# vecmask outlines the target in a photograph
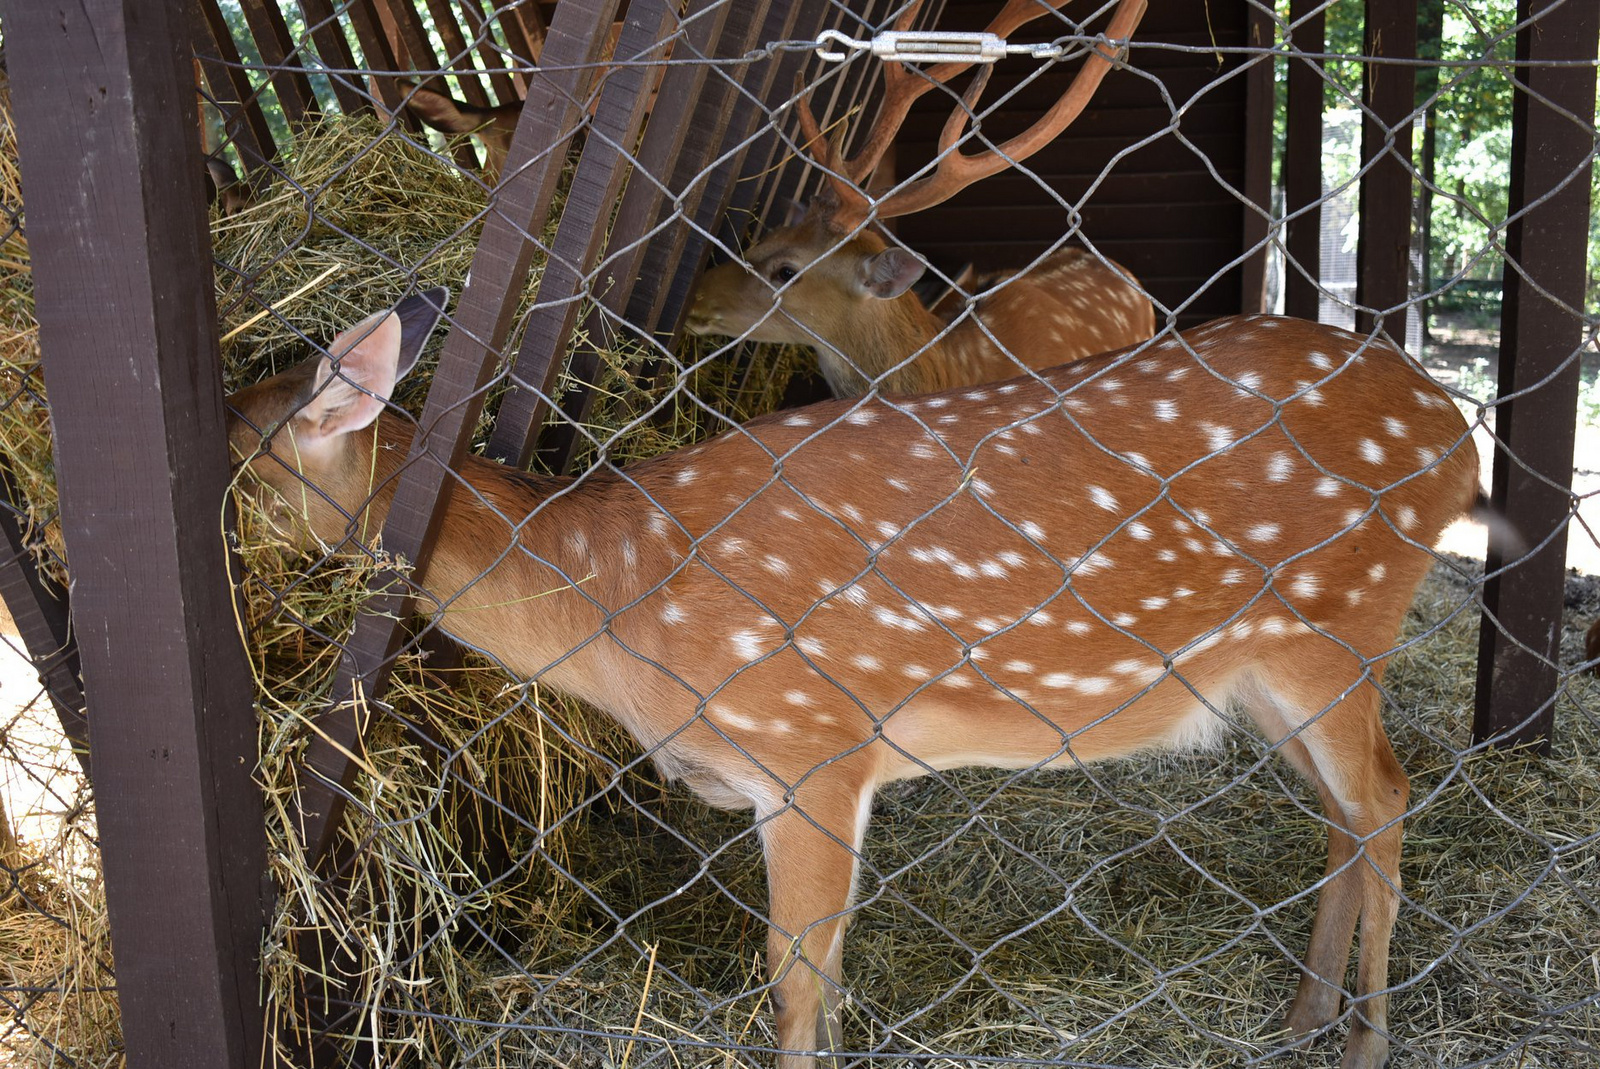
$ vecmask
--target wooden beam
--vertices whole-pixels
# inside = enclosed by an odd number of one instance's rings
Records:
[[[185,6],[125,0],[86,0],[72,5],[22,4],[6,9],[6,29],[45,376],[51,405],[64,535],[72,563],[73,618],[88,701],[101,851],[128,1069],[257,1069],[265,1060],[259,960],[269,903],[261,793],[255,782],[257,735],[252,676],[238,635],[226,547],[217,524],[230,479],[199,143],[192,124],[191,16]]]
[[[465,452],[482,407],[485,389],[496,369],[533,256],[529,234],[542,233],[566,157],[565,147],[582,124],[585,101],[618,0],[563,0],[546,45],[548,69],[535,80],[515,133],[496,195],[496,210],[488,215],[435,377],[412,450],[381,536],[386,550],[424,569],[453,480],[451,473]],[[307,750],[299,806],[307,853],[321,859],[334,840],[356,766],[347,755],[360,751],[360,727],[353,695],[359,691],[369,701],[381,698],[401,639],[400,625],[414,593],[393,577],[379,580],[346,645],[329,710],[318,719],[318,734]]]
[[[1504,298],[1495,432],[1503,448],[1496,453],[1491,497],[1494,508],[1520,531],[1524,545],[1512,545],[1491,528],[1480,642],[1473,740],[1532,745],[1548,754],[1554,733],[1553,707],[1558,692],[1566,542],[1573,509],[1571,487],[1581,354],[1584,350],[1586,263],[1596,75],[1594,63],[1600,28],[1600,5],[1544,0],[1519,0],[1516,80]]]
[[[1405,344],[1412,223],[1412,114],[1414,110],[1415,72],[1412,66],[1381,61],[1415,59],[1417,39],[1417,0],[1366,0],[1364,33],[1362,163],[1369,168],[1360,182],[1355,328],[1363,334],[1380,328],[1397,344]]]
[[[1285,280],[1285,313],[1312,321],[1319,317],[1322,174],[1322,119],[1325,85],[1321,61],[1296,57],[1293,53],[1317,55],[1324,50],[1325,18],[1322,0],[1291,0],[1289,42],[1293,49],[1287,68],[1286,141],[1283,167],[1287,223]]]

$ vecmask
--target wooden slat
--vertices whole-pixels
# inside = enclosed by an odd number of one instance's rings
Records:
[[[585,300],[587,281],[598,262],[607,232],[606,221],[615,207],[631,159],[624,147],[634,145],[650,96],[651,69],[635,61],[664,61],[670,53],[670,36],[677,23],[677,0],[632,0],[617,43],[616,54],[634,62],[611,71],[602,87],[590,131],[564,205],[562,216],[511,371],[517,388],[503,398],[487,454],[518,467],[526,466],[548,407],[547,401]],[[571,374],[581,383],[591,383],[598,373],[599,356],[592,346],[573,354]],[[621,232],[611,230],[619,243],[642,239],[645,231]]]
[[[622,246],[605,261],[604,269],[611,282],[597,301],[606,314],[589,313],[577,334],[587,339],[613,338],[618,330],[630,332],[648,344],[655,341],[653,334],[622,318],[642,276],[640,269],[649,242],[638,240],[658,223],[667,196],[663,176],[670,174],[693,124],[692,117],[711,67],[705,63],[680,63],[669,67],[662,81],[639,152],[638,161],[612,223],[613,246]],[[582,440],[576,428],[587,420],[595,396],[591,383],[599,361],[594,347],[586,344],[571,355],[574,384],[561,403],[567,419],[548,429],[540,446],[547,468],[568,471]],[[696,0],[686,16],[686,39],[679,58],[713,55],[724,33],[731,6],[716,0]]]
[[[538,4],[532,0],[516,0],[510,7],[510,16],[516,23],[515,32],[507,36],[516,36],[517,42],[513,47],[520,58],[534,64],[539,63],[547,32],[547,22]]]
[[[70,627],[68,591],[38,567],[29,547],[17,509],[21,499],[7,472],[0,468],[0,533],[5,539],[0,551],[0,592],[45,691],[55,709],[62,728],[86,777],[90,775],[88,728],[78,649]]]
[[[1408,117],[1414,108],[1415,71],[1412,66],[1369,61],[1363,65],[1363,123],[1361,157],[1363,165],[1375,160],[1360,181],[1356,303],[1371,311],[1356,311],[1355,330],[1368,333],[1379,326],[1397,343],[1403,345],[1406,335],[1409,263],[1412,230],[1411,199],[1411,123]],[[1417,40],[1417,0],[1366,0],[1364,54],[1377,59],[1414,59]],[[1385,147],[1392,130],[1393,148]]]
[[[407,64],[411,70],[419,72],[432,72],[440,69],[440,61],[429,40],[419,12],[411,0],[374,0],[380,11],[387,11],[387,22],[394,26],[407,54]],[[470,138],[457,138],[452,149],[452,157],[457,165],[470,172],[476,172],[480,165]],[[476,78],[463,80],[476,86]]]
[[[226,548],[217,523],[230,479],[199,143],[193,127],[191,15],[185,5],[141,4],[136,17],[118,0],[86,0],[72,5],[23,4],[7,7],[5,24],[46,383],[51,404],[63,529],[72,567],[73,619],[89,706],[99,834],[128,1069],[258,1069],[265,1060],[259,962],[270,894],[266,865],[252,676],[238,636]]]
[[[346,8],[364,58],[363,66],[369,70],[399,72],[403,69],[374,6],[373,0],[350,0]],[[374,80],[378,96],[388,113],[410,116],[402,107],[403,95],[394,78],[379,77]]]
[[[372,106],[362,90],[352,83],[353,75],[349,73],[357,66],[344,31],[335,14],[332,0],[299,0],[299,5],[308,27],[311,38],[323,66],[335,70],[327,75],[341,110],[346,114],[358,114],[372,111]]]
[[[320,114],[320,108],[297,56],[292,55],[295,44],[275,0],[238,0],[262,61],[274,71],[268,77],[286,117],[293,125]]]
[[[1324,98],[1324,81],[1320,62],[1312,59],[1290,59],[1287,72],[1286,137],[1284,166],[1285,210],[1287,214],[1285,312],[1291,315],[1316,321],[1319,315],[1322,172],[1322,113]],[[1324,49],[1325,17],[1321,0],[1291,0],[1289,38],[1297,52],[1319,55]]]
[[[482,78],[472,60],[471,51],[449,0],[427,0],[427,7],[447,52],[451,67],[458,72],[458,81],[462,94],[468,102],[481,107],[491,106],[490,97],[484,86]]]
[[[506,71],[506,59],[495,46],[495,38],[479,0],[460,0],[463,21],[476,43],[475,47],[485,68],[489,73],[490,83],[500,104],[515,103],[520,97],[517,84]]]
[[[676,337],[694,285],[705,266],[708,252],[707,234],[713,230],[726,212],[733,186],[749,150],[748,143],[763,110],[749,96],[767,102],[774,91],[787,96],[789,89],[772,83],[780,64],[768,63],[759,72],[747,69],[735,75],[747,92],[736,94],[731,86],[709,83],[704,96],[718,102],[718,114],[708,131],[711,154],[696,161],[686,145],[682,160],[684,173],[674,177],[673,188],[686,188],[682,201],[684,211],[694,225],[673,227],[668,235],[670,243],[664,263],[654,264],[649,257],[658,247],[651,245],[643,270],[645,277],[666,279],[668,284],[660,287],[647,312],[637,317],[638,302],[630,303],[628,320],[648,325],[670,345]],[[792,34],[803,5],[775,3],[765,9],[765,17],[750,20],[755,32],[752,42],[785,39]],[[707,171],[705,164],[719,158],[725,162]]]
[[[256,171],[278,156],[276,143],[260,105],[259,95],[251,84],[228,25],[215,0],[197,0],[200,22],[195,29],[196,51],[214,100],[224,116],[225,126],[239,150],[242,162],[247,171]]]
[[[419,439],[414,444],[382,534],[384,549],[412,562],[417,571],[425,567],[452,482],[449,474],[464,453],[482,407],[484,392],[509,332],[517,298],[525,282],[535,249],[524,235],[542,232],[566,155],[563,148],[580,124],[584,100],[619,0],[564,0],[547,40],[547,72],[534,81],[511,146],[496,197],[496,210],[488,216],[470,270],[470,281],[452,317],[454,327],[443,352],[423,414]],[[323,858],[334,838],[356,766],[346,756],[361,749],[359,725],[351,697],[358,688],[369,700],[382,697],[410,597],[399,583],[379,581],[347,644],[329,711],[318,719],[318,736],[308,748],[299,805],[307,852],[314,858]]]
[[[1600,5],[1519,0],[1517,46],[1518,78],[1526,88],[1514,96],[1512,159],[1499,380],[1495,435],[1505,446],[1495,457],[1492,505],[1520,531],[1525,545],[1509,545],[1491,528],[1479,651],[1473,740],[1533,745],[1548,754],[1554,734],[1553,707],[1558,687],[1567,533],[1572,507],[1571,486],[1585,295],[1590,159],[1594,114],[1596,41],[1600,34]],[[1538,67],[1553,62],[1572,63],[1563,67]]]

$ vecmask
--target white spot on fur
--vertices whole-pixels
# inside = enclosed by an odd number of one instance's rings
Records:
[[[1162,399],[1154,402],[1153,407],[1155,418],[1168,422],[1176,420],[1180,413],[1175,401],[1168,399]]]
[[[1385,453],[1382,447],[1375,441],[1369,438],[1363,438],[1359,445],[1359,452],[1363,459],[1372,464],[1382,463],[1385,458]]]
[[[1099,486],[1090,486],[1088,490],[1091,501],[1099,507],[1108,511],[1117,511],[1118,503],[1115,497],[1109,490]]]
[[[1277,540],[1281,533],[1281,525],[1274,523],[1260,523],[1249,528],[1245,536],[1253,541],[1264,543]]]
[[[1289,480],[1293,471],[1293,460],[1288,452],[1276,452],[1269,460],[1266,471],[1266,477],[1269,482],[1284,482]]]
[[[1370,581],[1374,583],[1380,583],[1385,577],[1387,572],[1386,565],[1382,563],[1376,563],[1369,568],[1367,573]]]
[[[1404,438],[1408,433],[1408,425],[1394,416],[1384,417],[1383,421],[1387,432],[1391,436],[1397,438]]]
[[[1133,521],[1128,524],[1126,529],[1129,535],[1136,540],[1145,541],[1150,540],[1152,536],[1152,531],[1146,524],[1140,521]]]

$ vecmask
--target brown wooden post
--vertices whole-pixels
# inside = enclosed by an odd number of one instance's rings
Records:
[[[1316,321],[1320,305],[1320,265],[1324,80],[1320,60],[1290,57],[1287,70],[1286,141],[1283,165],[1287,224],[1285,279],[1285,312],[1289,315]],[[1324,50],[1325,18],[1321,0],[1291,0],[1289,40],[1295,52],[1318,55]]]
[[[1241,312],[1266,312],[1267,245],[1271,207],[1273,148],[1274,73],[1272,56],[1267,54],[1245,59],[1247,69],[1244,75],[1247,87],[1244,140],[1243,219],[1241,242],[1244,257],[1241,267]],[[1274,22],[1266,10],[1255,5],[1246,5],[1245,39],[1251,49],[1271,50],[1274,45]]]
[[[1417,0],[1366,0],[1362,99],[1367,110],[1363,121],[1361,159],[1364,166],[1373,161],[1360,183],[1355,330],[1366,333],[1380,327],[1399,344],[1405,340],[1412,222],[1411,115],[1414,109],[1415,71],[1410,65],[1381,62],[1387,59],[1414,60],[1417,41]]]
[[[253,684],[238,633],[219,518],[229,479],[200,147],[192,125],[190,9],[154,0],[84,0],[75,4],[28,3],[7,7],[6,31],[46,380],[51,405],[64,534],[73,565],[73,613],[88,700],[102,855],[128,1069],[259,1069],[264,1056],[258,961],[268,907],[262,796],[252,777],[257,761]]]
[[[1480,639],[1474,739],[1533,745],[1547,754],[1553,735],[1553,707],[1558,683],[1567,526],[1572,514],[1571,483],[1583,327],[1591,161],[1594,147],[1595,58],[1600,26],[1600,5],[1552,0],[1518,0],[1517,91],[1514,97],[1512,155],[1502,331],[1496,433],[1504,448],[1495,457],[1492,503],[1520,532],[1527,546],[1511,546],[1491,532]]]

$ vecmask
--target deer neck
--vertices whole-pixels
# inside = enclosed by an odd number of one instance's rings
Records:
[[[834,331],[828,331],[831,346],[815,345],[823,373],[835,393],[842,396],[863,394],[875,379],[881,392],[901,394],[931,392],[952,385],[952,335],[941,335],[945,325],[914,295],[908,292],[889,301],[870,300],[865,310],[839,323]]]
[[[559,688],[589,700],[601,699],[594,682],[605,677],[594,661],[611,653],[608,643],[591,643],[586,654],[569,655],[606,626],[606,613],[628,605],[669,574],[673,565],[663,539],[643,537],[649,506],[619,478],[591,474],[576,488],[571,478],[534,475],[469,454],[456,469],[461,478],[449,492],[432,552],[415,583],[438,601],[419,599],[416,611],[425,616],[443,605],[442,629],[469,646],[496,651],[511,671],[525,678],[539,676]],[[373,496],[366,529],[378,531],[389,508],[413,429],[408,422],[386,416],[381,422],[377,452],[369,469],[379,490]]]

